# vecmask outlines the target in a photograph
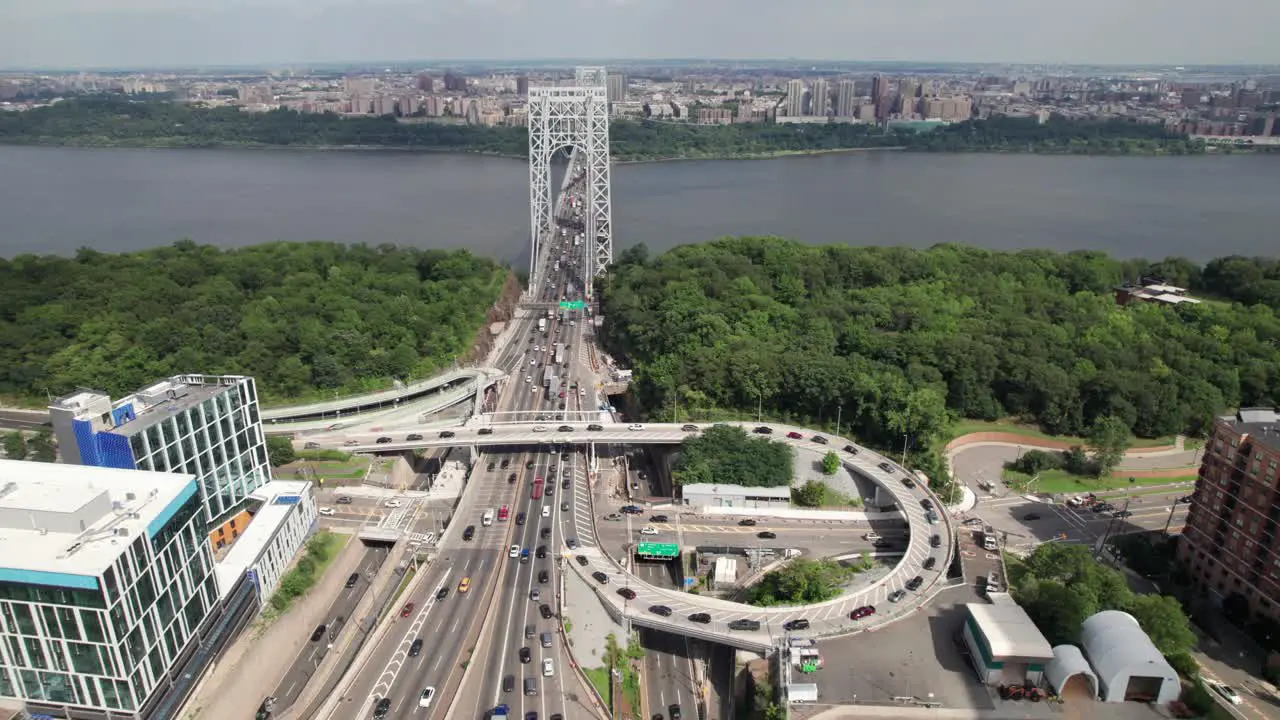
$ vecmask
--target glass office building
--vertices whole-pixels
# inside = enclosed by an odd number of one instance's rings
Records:
[[[113,402],[106,393],[84,389],[55,401],[49,409],[63,462],[91,466],[182,473],[197,476],[204,525],[211,533],[244,509],[250,493],[271,480],[265,437],[261,422],[255,383],[252,377],[236,376],[177,375]]]
[[[149,718],[166,693],[190,673],[201,635],[208,633],[220,610],[212,551],[205,531],[199,483],[193,475],[0,460],[0,696],[23,700],[30,712],[77,718]]]

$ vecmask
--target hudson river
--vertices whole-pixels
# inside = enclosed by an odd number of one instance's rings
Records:
[[[1280,255],[1275,229],[1280,219],[1280,159],[1274,156],[1100,157],[879,152],[784,158],[775,160],[679,162],[614,166],[613,193],[616,250],[643,241],[655,250],[732,234],[777,234],[807,242],[926,247],[941,242],[960,242],[991,248],[1098,249],[1123,257],[1185,256],[1200,261],[1227,254]],[[278,240],[325,240],[459,248],[513,261],[527,259],[528,169],[522,161],[489,157],[381,152],[266,150],[169,150],[0,147],[0,257],[29,252],[68,254],[83,246],[114,252],[166,245],[184,237],[226,247]]]

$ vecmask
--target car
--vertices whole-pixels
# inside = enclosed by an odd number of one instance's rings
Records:
[[[552,618],[554,614],[549,604],[544,603],[539,606],[539,611],[542,618],[547,619]]]
[[[628,431],[642,431],[645,427],[641,424],[634,423],[627,426]]]
[[[470,541],[474,538],[475,532],[475,525],[468,525],[464,530],[461,538],[465,541]]]
[[[729,630],[746,631],[758,631],[761,625],[758,620],[742,619],[738,619],[728,623]]]
[[[424,439],[423,435],[416,433],[411,433],[406,436],[405,439],[406,442],[420,441]]]
[[[408,653],[410,657],[416,657],[420,655],[423,644],[422,638],[417,638],[412,643]]]
[[[554,486],[550,484],[547,484],[544,489],[544,494],[547,498],[553,496],[554,492]]]
[[[376,438],[375,444],[387,444],[392,442],[392,438],[384,436]]]
[[[628,514],[642,514],[644,511],[642,507],[635,505],[628,505],[621,508],[621,512]]]
[[[797,439],[795,440],[803,439],[803,435],[800,433],[795,431],[791,431],[787,433],[787,438],[792,439]]]
[[[851,445],[845,445],[843,449],[846,452],[852,455],[858,455],[859,450],[856,446],[849,444]]]
[[[441,586],[435,595],[436,600],[442,600],[446,598],[449,592],[449,586]]]
[[[403,501],[394,498],[388,500],[384,502],[384,507],[391,508],[398,508],[403,507]]]
[[[378,719],[385,718],[389,712],[391,705],[391,698],[381,698],[374,707],[373,718]]]
[[[672,615],[672,610],[670,607],[663,605],[653,605],[648,608],[648,611],[654,614],[664,617],[668,617]]]
[[[343,505],[352,504],[352,497],[343,495],[338,497],[335,502],[338,504]]]
[[[1132,516],[1132,511],[1125,510],[1121,510],[1114,513],[1114,517],[1119,518],[1126,518]]]
[[[553,659],[548,657],[543,659],[542,666],[542,673],[544,677],[554,677],[554,663]]]
[[[603,431],[603,426],[598,424],[589,424],[586,431],[595,432]]]
[[[695,613],[688,616],[688,621],[703,624],[707,624],[711,622],[711,618],[709,613],[701,612],[699,613]]]
[[[589,559],[585,556],[581,555],[577,555],[575,558],[579,565],[585,567],[590,563]]]
[[[457,590],[460,594],[464,594],[468,592],[471,586],[471,581],[469,577],[463,577],[461,581],[459,582]]]
[[[873,542],[873,548],[881,550],[890,548],[895,545],[890,541],[885,540],[877,540]]]
[[[850,618],[854,620],[859,620],[875,614],[875,608],[872,606],[863,606],[853,610],[850,614]]]
[[[920,499],[920,505],[926,510],[932,510],[934,506],[931,500],[927,498]]]
[[[1193,499],[1193,495],[1187,495],[1178,498],[1177,501],[1178,504],[1186,504],[1191,503]]]
[[[560,507],[562,512],[568,512],[570,508],[569,509],[569,504],[567,501],[563,501]]]
[[[549,574],[547,570],[541,570],[538,574],[538,582],[541,584],[545,584],[549,582]]]
[[[542,527],[539,532],[539,537],[544,540],[549,539],[552,532],[552,527]]]
[[[489,427],[481,428],[477,431],[477,434],[482,435],[490,435],[494,434],[494,429]],[[502,467],[506,467],[505,463]]]
[[[564,433],[573,431],[573,427],[568,425],[562,425],[557,428],[557,432],[561,432]]]
[[[1211,688],[1221,696],[1229,703],[1233,705],[1239,705],[1243,702],[1241,696],[1231,687],[1216,681],[1207,681]]]
[[[773,430],[771,427],[765,426],[756,426],[753,431],[756,434],[772,434]]]
[[[531,662],[531,652],[530,648],[526,646],[527,647],[521,647],[519,651],[519,659],[522,664],[526,664]]]
[[[930,537],[930,547],[937,548],[941,546],[941,539],[940,535],[935,534]]]
[[[922,567],[925,570],[932,570],[936,565],[937,561],[937,557],[930,556],[923,562]]]
[[[630,589],[629,587],[620,588],[617,592],[618,594],[628,600],[635,599],[636,595],[635,591]]]
[[[524,512],[517,513],[516,522],[517,525],[524,525],[526,521],[526,513]]]
[[[508,469],[510,463],[510,459],[504,458],[500,464],[500,468],[504,470]]]
[[[548,467],[548,475],[554,475],[556,471],[557,467],[555,464],[550,464]]]
[[[783,626],[785,630],[791,631],[804,630],[810,628],[810,623],[807,619],[801,618],[786,621]]]
[[[907,582],[905,587],[909,590],[914,591],[918,589],[923,583],[923,578],[917,575]]]
[[[413,612],[416,606],[414,602],[407,602],[402,608],[400,615],[402,618],[406,618],[410,616]]]
[[[571,537],[565,539],[566,546],[570,549],[576,549],[578,546],[577,538]]]
[[[680,706],[676,704],[669,705],[668,711],[670,720],[681,720],[682,716]]]
[[[892,474],[894,471],[893,467],[887,462],[882,462],[877,465],[884,472]]]
[[[538,433],[543,433],[548,431],[547,427],[543,425],[536,425],[532,430],[533,432]]]
[[[592,572],[592,577],[598,582],[602,584],[607,584],[609,579],[607,575],[603,572],[599,571]]]
[[[747,518],[739,521],[738,524],[740,526],[753,526],[757,525],[757,521],[755,519]]]
[[[357,446],[361,444],[359,440],[347,440],[342,444],[345,446]]]
[[[529,562],[530,552],[528,548],[521,549],[520,560],[521,564]]]
[[[327,507],[322,507],[317,510],[319,515],[326,516],[332,516],[336,514],[336,512],[333,508]]]
[[[976,526],[983,525],[984,523],[983,519],[978,517],[972,517],[964,520],[961,524],[967,526]]]
[[[816,435],[811,437],[811,441],[818,444],[828,444],[828,440],[824,436]]]
[[[546,545],[538,545],[536,551],[536,557],[540,559],[545,558],[547,554],[547,549]]]
[[[645,526],[640,530],[640,534],[645,535],[656,535],[660,532],[657,529],[651,526]]]
[[[660,515],[652,515],[649,522],[658,523],[668,523],[670,518],[666,515]]]
[[[310,639],[313,643],[319,640],[324,636],[326,629],[326,625],[320,624],[314,629],[312,635],[311,633]]]
[[[775,532],[766,530],[761,532],[757,533],[757,537],[761,539],[776,539],[777,536]]]
[[[900,480],[904,486],[908,488],[914,488],[915,484],[914,480],[910,476],[905,476]]]
[[[508,483],[513,484],[517,481],[517,473],[511,473],[508,477]]]
[[[1034,513],[1028,513],[1023,516],[1023,521],[1035,521],[1041,519],[1041,515]]]
[[[352,572],[345,583],[345,587],[349,589],[355,587],[359,580],[360,576],[359,572]]]
[[[438,437],[441,439],[446,439],[455,437],[455,432],[449,430],[439,431]]]
[[[519,557],[520,553],[520,547],[517,545],[511,545],[509,549],[509,558],[513,559]]]
[[[551,511],[551,505],[545,505],[542,509],[541,514],[542,518],[546,518],[550,517]]]
[[[893,603],[897,603],[901,601],[906,595],[905,591],[901,590],[896,590],[890,594],[887,598],[889,602]]]
[[[424,688],[420,695],[418,705],[424,708],[429,708],[436,693],[435,687],[428,687]]]
[[[487,464],[487,471],[490,472],[494,471],[495,468],[497,463],[491,462]]]
[[[695,432],[699,429],[697,425],[691,424],[685,424],[680,428],[684,432]]]

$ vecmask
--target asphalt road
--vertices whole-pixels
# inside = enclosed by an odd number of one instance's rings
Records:
[[[13,430],[36,430],[49,425],[50,419],[47,412],[18,410],[0,410],[0,429]]]
[[[343,589],[333,600],[325,614],[325,631],[321,637],[306,644],[280,682],[273,694],[277,699],[279,708],[289,707],[304,689],[308,680],[329,651],[331,641],[342,627],[352,620],[352,614],[357,604],[370,588],[370,582],[388,557],[390,548],[386,546],[372,546],[366,548],[357,570],[358,576],[356,584],[352,587]]]
[[[690,717],[696,717],[696,698],[690,654],[690,646],[687,637],[659,631],[640,629],[640,642],[647,651],[644,660],[644,679],[642,683],[646,693],[649,717],[661,713],[665,719],[669,717],[670,705],[678,705]],[[666,587],[677,587],[672,567],[665,563],[645,563],[637,566],[637,574],[643,579],[656,585]]]

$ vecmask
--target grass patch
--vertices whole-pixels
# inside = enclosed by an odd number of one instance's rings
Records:
[[[610,695],[611,681],[610,672],[608,668],[582,668],[584,673],[602,699],[608,704],[612,705]]]
[[[1043,432],[1036,427],[1009,420],[990,421],[965,419],[953,426],[953,438],[977,432],[1002,432],[1032,438],[1085,446],[1089,445],[1086,439],[1074,436],[1054,436]],[[1130,449],[1173,445],[1176,439],[1172,436],[1157,438],[1131,438]],[[1188,447],[1192,441],[1187,439]]]
[[[567,636],[572,630],[572,624],[571,620],[567,617],[565,617],[563,623],[564,631]]]
[[[271,597],[269,605],[276,613],[284,614],[296,599],[305,595],[320,579],[336,557],[352,536],[324,531],[319,531],[307,543],[304,555],[300,558],[295,566],[281,580],[279,587]]]
[[[1032,477],[1015,471],[1005,470],[1002,475],[1012,489],[1023,491],[1056,494],[1068,494],[1119,490],[1150,485],[1164,485],[1195,481],[1197,476],[1193,474],[1183,476],[1161,477],[1133,477],[1132,479],[1121,471],[1116,475],[1099,478],[1075,475],[1062,470],[1047,470],[1039,473],[1039,478],[1032,488],[1027,486]]]
[[[316,461],[335,461],[344,462],[352,459],[352,454],[336,449],[312,449],[297,451],[296,456],[297,460]]]

